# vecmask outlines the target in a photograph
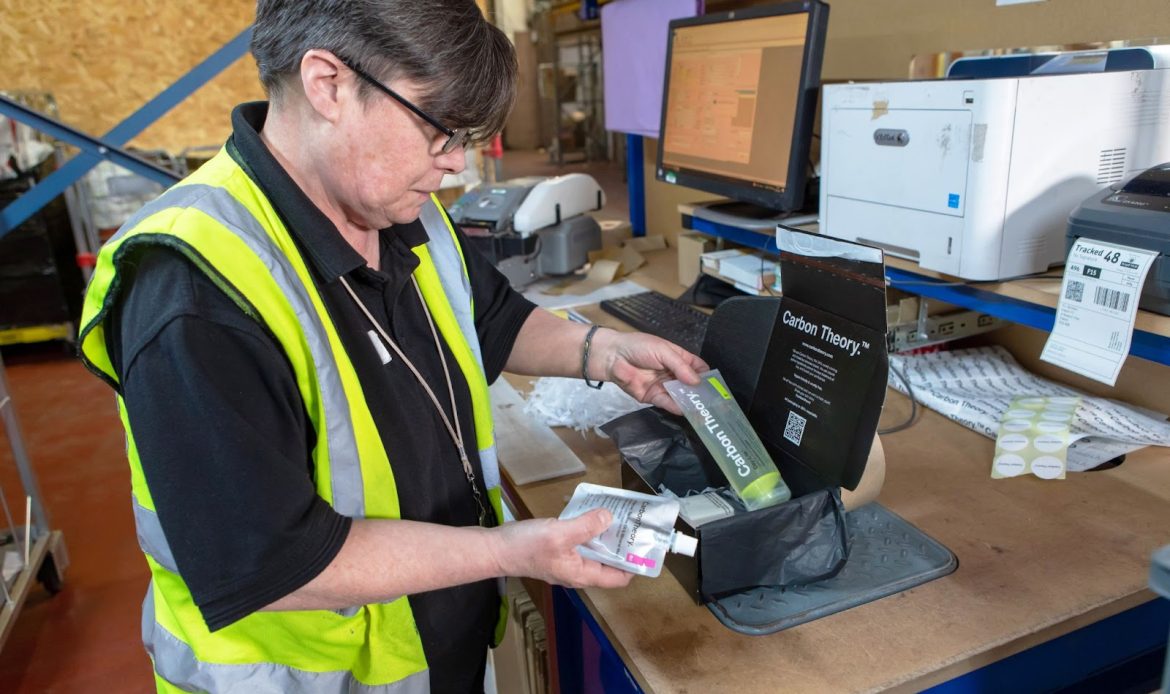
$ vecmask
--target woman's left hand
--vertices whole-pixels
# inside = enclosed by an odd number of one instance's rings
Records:
[[[664,382],[678,379],[690,385],[699,384],[699,373],[709,370],[709,366],[699,357],[668,341],[645,333],[621,332],[610,329],[598,330],[592,341],[593,353],[590,357],[589,372],[591,377],[613,382],[637,400],[657,406],[676,414],[682,414],[680,409],[663,387]]]

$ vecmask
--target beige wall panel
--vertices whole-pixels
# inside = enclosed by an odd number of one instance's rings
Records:
[[[1170,390],[1164,386],[1168,381],[1166,366],[1132,356],[1128,357],[1113,387],[1079,375],[1054,365],[1040,361],[1039,357],[1049,336],[1048,332],[1034,329],[1020,325],[1013,325],[994,332],[994,340],[1008,349],[1026,369],[1040,376],[1072,386],[1092,395],[1119,400],[1131,404],[1165,413],[1170,412]]]
[[[504,135],[505,144],[511,149],[535,149],[543,144],[540,137],[540,101],[537,84],[537,65],[536,48],[528,31],[516,31],[513,37],[519,66],[516,103],[507,123]]]
[[[1170,42],[1170,3],[1165,0],[1126,0],[1121,3],[1092,0],[1057,0],[998,8],[993,0],[831,0],[830,22],[823,74],[824,79],[877,78],[906,78],[911,56],[935,52],[1051,45],[1118,40],[1160,38]]]

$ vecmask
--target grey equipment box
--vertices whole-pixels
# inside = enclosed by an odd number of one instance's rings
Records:
[[[1170,316],[1170,236],[1170,163],[1165,163],[1145,171],[1119,187],[1113,187],[1096,193],[1080,204],[1070,215],[1066,237],[1066,249],[1071,247],[1074,239],[1083,238],[1160,252],[1153,264],[1145,282],[1139,305],[1144,310]]]
[[[1156,551],[1153,556],[1150,577],[1150,586],[1156,593],[1164,598],[1170,598],[1170,544]],[[1168,650],[1166,664],[1164,670],[1161,691],[1165,694],[1170,692],[1170,650]]]

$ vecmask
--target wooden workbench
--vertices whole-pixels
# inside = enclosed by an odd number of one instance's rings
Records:
[[[950,679],[1155,598],[1146,586],[1152,551],[1170,541],[1170,450],[1143,448],[1114,470],[1069,475],[1064,481],[1045,481],[1030,477],[1000,480],[989,479],[994,442],[923,408],[915,426],[883,438],[888,474],[879,501],[951,549],[960,559],[956,573],[899,594],[768,636],[748,637],[729,631],[704,607],[694,605],[671,574],[654,579],[636,578],[626,590],[582,590],[583,599],[642,688],[654,692],[770,692],[915,691]],[[588,469],[583,476],[527,485],[509,490],[520,516],[557,516],[578,483],[586,481],[620,487],[617,451],[610,442],[564,430],[561,437],[576,451]],[[645,285],[676,295],[683,289],[673,282],[673,251],[656,253],[636,278]],[[882,426],[903,420],[909,410],[908,399],[890,390]],[[601,323],[613,320],[599,311],[584,312]]]

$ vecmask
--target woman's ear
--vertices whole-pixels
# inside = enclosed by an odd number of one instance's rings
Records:
[[[334,123],[339,119],[342,103],[352,89],[357,87],[351,83],[355,77],[332,52],[320,49],[313,49],[306,52],[302,58],[300,66],[301,82],[307,103],[325,120]]]

